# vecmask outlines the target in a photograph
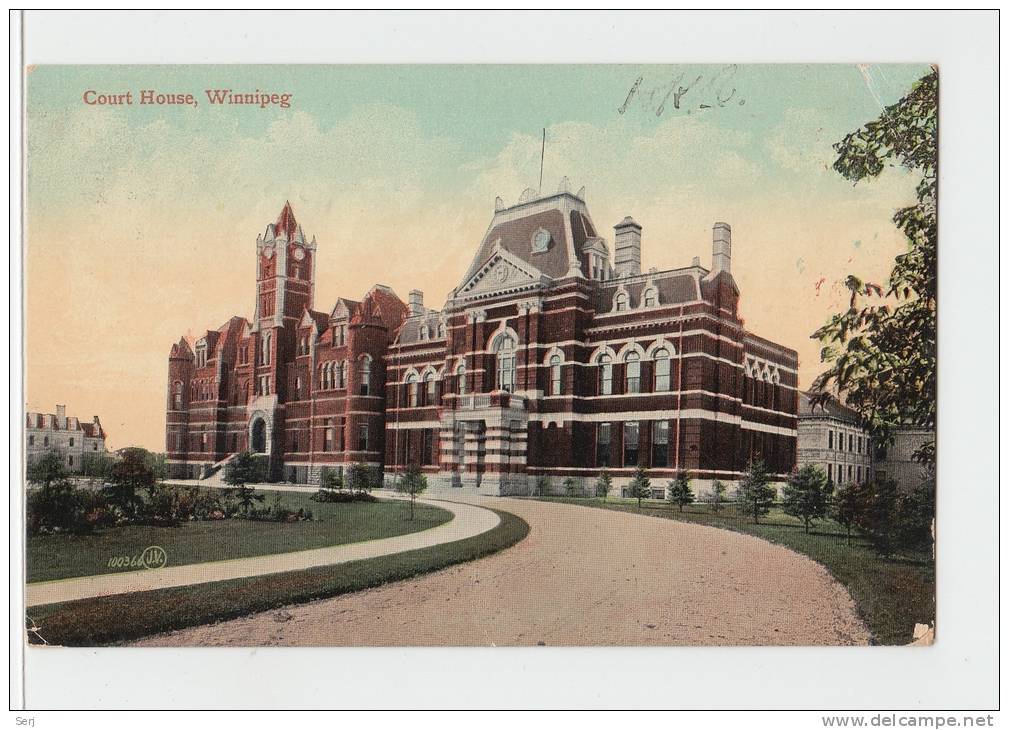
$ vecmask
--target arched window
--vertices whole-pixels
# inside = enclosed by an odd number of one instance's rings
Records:
[[[515,341],[509,334],[501,334],[495,342],[494,350],[497,355],[497,383],[498,389],[513,393],[515,385]]]
[[[419,340],[428,340],[430,337],[429,329],[427,325],[421,325],[419,332]]]
[[[437,327],[437,335],[438,339],[445,339],[445,327],[444,323],[439,323]]]
[[[344,361],[338,361],[335,365],[335,388],[340,389],[344,389],[346,386],[346,369]]]
[[[598,358],[599,374],[599,386],[598,391],[600,395],[611,395],[613,391],[612,389],[613,367],[611,355],[603,354]]]
[[[643,307],[654,307],[658,304],[657,290],[653,287],[648,287],[643,294]]]
[[[183,394],[183,387],[181,381],[175,381],[173,388],[173,408],[176,410],[182,410]]]
[[[628,307],[628,295],[624,292],[620,292],[616,294],[614,302],[614,311],[621,312],[627,311]]]
[[[425,390],[425,405],[434,405],[436,397],[436,383],[434,373],[429,372],[424,376]]]
[[[465,395],[467,391],[465,364],[460,364],[455,371],[457,382],[457,391],[459,395]]]
[[[369,395],[370,391],[371,365],[371,356],[365,355],[361,360],[359,369],[360,381],[359,391],[360,395],[365,396]]]
[[[627,354],[625,358],[625,393],[640,393],[640,371],[641,367],[640,360],[640,355],[636,352],[632,351]]]
[[[560,355],[555,354],[551,357],[549,362],[550,368],[550,378],[551,386],[550,391],[551,395],[558,395],[562,394],[562,390],[561,369],[562,359]]]
[[[655,371],[655,381],[654,388],[655,392],[670,391],[670,355],[668,350],[664,348],[660,348],[655,351],[653,355]]]
[[[409,407],[418,407],[418,385],[419,379],[417,375],[412,372],[407,378],[406,382],[407,386],[408,403]]]

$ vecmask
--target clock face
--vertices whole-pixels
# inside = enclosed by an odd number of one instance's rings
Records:
[[[550,233],[544,229],[539,229],[535,234],[533,240],[533,252],[544,252],[548,249],[551,239]]]
[[[294,258],[299,261],[303,260],[305,257],[305,253],[303,249],[299,247],[295,249],[294,254]]]
[[[267,259],[271,259],[272,258],[274,254],[274,250],[272,246],[270,247],[266,247],[263,252],[263,254]]]

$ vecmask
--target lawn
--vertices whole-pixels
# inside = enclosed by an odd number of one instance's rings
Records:
[[[524,520],[512,514],[495,510],[501,521],[495,528],[479,535],[446,544],[344,564],[263,576],[96,598],[29,608],[26,612],[29,642],[88,647],[121,643],[150,635],[352,592],[411,577],[482,557],[514,545],[528,534],[530,528]]]
[[[848,546],[844,527],[831,520],[816,521],[808,535],[804,531],[801,521],[775,508],[756,525],[751,518],[737,516],[734,505],[728,503],[719,513],[713,513],[708,505],[687,505],[682,512],[674,505],[657,501],[644,500],[639,514],[702,524],[742,532],[788,547],[824,565],[847,590],[855,602],[861,616],[878,644],[901,645],[911,642],[914,623],[932,624],[935,620],[935,565],[931,554],[910,554],[880,558],[868,543],[856,534]],[[639,513],[636,500],[612,498],[605,501],[595,498],[543,497],[539,499],[635,513]]]
[[[167,566],[172,566],[297,551],[401,535],[428,529],[449,521],[453,516],[446,510],[418,502],[414,521],[409,519],[409,504],[404,501],[337,503],[313,502],[307,492],[264,492],[267,498],[263,505],[270,505],[278,494],[282,504],[295,510],[302,508],[313,511],[314,520],[288,523],[233,519],[191,522],[175,527],[138,526],[134,525],[113,528],[86,535],[30,535],[27,540],[27,582],[36,582],[131,570],[136,568],[110,568],[110,560],[138,556],[149,546],[160,546],[167,552]]]

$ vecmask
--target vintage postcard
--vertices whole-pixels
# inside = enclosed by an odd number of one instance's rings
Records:
[[[31,644],[55,646],[722,646],[929,645],[935,637],[936,290],[939,66],[916,64],[723,65],[33,66],[26,75],[25,316],[25,632]]]

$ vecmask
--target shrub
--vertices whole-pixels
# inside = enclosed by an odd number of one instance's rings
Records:
[[[534,492],[535,496],[543,496],[549,494],[552,490],[552,482],[549,476],[541,475],[537,479],[535,483]]]
[[[695,502],[695,496],[690,486],[690,482],[686,472],[682,470],[677,473],[677,478],[669,482],[669,487],[667,495],[668,500],[679,507],[679,511],[682,512],[685,505]]]
[[[563,484],[566,496],[572,497],[581,495],[581,492],[575,479],[571,477],[564,478]]]
[[[712,512],[718,513],[722,508],[722,505],[725,500],[726,487],[720,480],[713,480],[710,492],[704,496],[704,500],[710,505]]]
[[[612,488],[612,478],[607,469],[603,469],[599,474],[596,482],[595,489],[596,496],[602,496],[604,501],[605,502]]]
[[[360,463],[355,463],[349,467],[347,474],[346,485],[351,491],[360,492],[366,491],[369,487],[371,474],[370,469],[366,464]]]
[[[78,488],[73,482],[67,479],[60,479],[38,489],[29,490],[26,495],[26,527],[30,534],[58,532],[68,532],[78,534],[84,534],[100,528],[115,525],[121,520],[121,515],[106,505],[101,494],[85,489]]]
[[[629,492],[631,497],[637,499],[637,505],[640,510],[642,499],[650,497],[651,493],[650,480],[643,465],[640,464],[636,467],[634,475],[629,485]]]
[[[340,503],[363,502],[377,502],[378,500],[375,496],[365,492],[354,492],[320,489],[310,497],[311,500],[322,503]]]
[[[740,512],[752,517],[755,524],[759,523],[759,518],[769,512],[774,500],[775,492],[769,483],[769,476],[763,461],[758,459],[750,463],[747,471],[739,484],[736,495]]]
[[[54,451],[47,451],[27,464],[26,477],[28,482],[34,485],[49,487],[53,482],[67,478],[67,474],[62,457]]]

